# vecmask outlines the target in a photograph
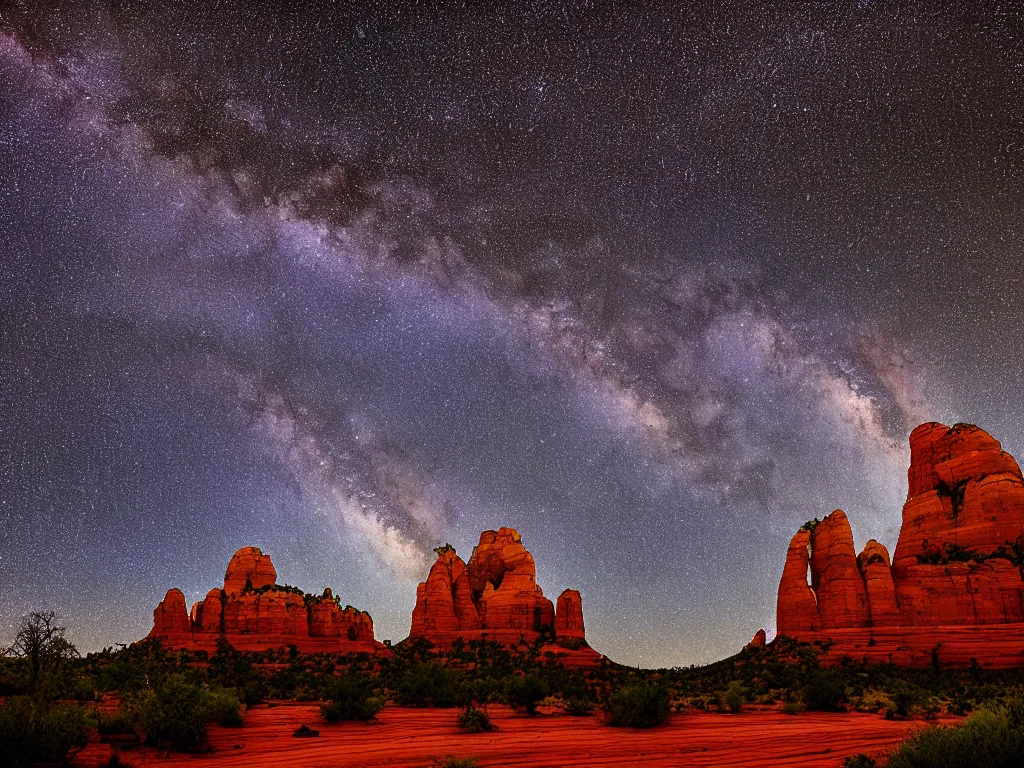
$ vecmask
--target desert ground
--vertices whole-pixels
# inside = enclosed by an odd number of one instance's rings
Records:
[[[139,747],[120,752],[121,763],[132,766],[215,768],[300,765],[309,768],[369,768],[373,766],[416,768],[432,765],[436,757],[475,757],[481,766],[539,768],[602,766],[742,766],[770,768],[781,765],[811,767],[841,766],[846,756],[863,752],[872,755],[882,754],[923,725],[923,721],[895,721],[870,713],[804,713],[794,716],[768,710],[729,714],[698,712],[673,715],[668,724],[649,731],[608,727],[597,717],[576,717],[560,714],[524,715],[502,705],[488,708],[498,730],[492,733],[465,734],[456,725],[457,710],[386,707],[375,723],[325,723],[314,703],[281,702],[256,706],[247,712],[244,728],[210,727],[209,744],[213,751],[205,754],[162,753],[153,748]],[[73,766],[92,768],[106,764],[112,754],[112,746],[93,742],[74,759]],[[302,723],[321,732],[318,738],[296,738],[291,734]]]

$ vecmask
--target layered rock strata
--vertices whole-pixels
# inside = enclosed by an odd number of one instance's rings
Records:
[[[197,650],[213,650],[222,637],[238,650],[259,650],[294,645],[302,652],[381,652],[385,647],[374,639],[372,619],[369,614],[350,607],[343,607],[328,587],[321,595],[306,594],[296,588],[276,584],[277,573],[269,557],[254,547],[246,547],[235,553],[228,565],[223,588],[213,588],[187,612],[184,594],[179,589],[171,589],[154,611],[154,625],[148,637],[158,639],[167,647]]]
[[[484,531],[467,564],[449,546],[438,548],[438,558],[432,567],[425,582],[418,585],[410,638],[424,638],[439,646],[447,646],[457,638],[491,640],[511,645],[524,640],[530,643],[547,636],[569,646],[586,646],[581,597],[577,590],[566,590],[559,596],[557,611],[536,582],[536,566],[533,558],[522,543],[520,534],[515,529],[502,527],[497,531]]]
[[[985,666],[1024,666],[1024,478],[1014,458],[1002,450],[999,442],[975,425],[924,423],[910,435],[911,460],[902,526],[892,562],[885,547],[872,539],[857,556],[847,516],[839,509],[820,522],[808,523],[792,538],[778,592],[777,633],[807,640],[832,639],[832,653],[912,664],[940,663],[967,664],[972,657]]]

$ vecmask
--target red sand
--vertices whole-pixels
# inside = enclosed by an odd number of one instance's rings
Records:
[[[434,756],[476,757],[482,767],[530,766],[548,768],[595,766],[741,766],[771,768],[779,766],[841,766],[846,756],[862,752],[874,755],[886,751],[924,723],[889,721],[878,715],[851,713],[806,713],[795,716],[760,711],[737,714],[691,713],[673,716],[669,725],[645,731],[605,726],[599,717],[572,717],[558,713],[534,717],[520,715],[501,705],[488,708],[499,730],[488,734],[464,734],[456,726],[457,710],[385,708],[376,724],[346,723],[326,724],[320,717],[317,704],[283,703],[276,706],[259,706],[247,712],[243,729],[210,728],[211,755],[160,755],[152,748],[135,748],[120,754],[124,765],[203,768],[272,766],[417,768],[431,765]],[[102,765],[110,756],[110,746],[91,743],[72,764],[83,768]],[[294,738],[291,732],[302,723],[321,732],[318,738]]]

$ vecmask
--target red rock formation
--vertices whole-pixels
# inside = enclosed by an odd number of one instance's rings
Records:
[[[519,533],[509,527],[495,531],[484,531],[467,565],[450,547],[440,548],[438,559],[432,567],[425,582],[418,585],[410,638],[423,637],[438,645],[447,645],[457,637],[465,639],[485,639],[512,644],[523,638],[528,641],[536,640],[544,633],[555,633],[559,639],[584,639],[581,599],[578,592],[568,589],[559,600],[559,611],[564,613],[564,629],[558,629],[554,607],[536,583],[536,569],[533,557],[523,546]]]
[[[766,631],[764,628],[760,628],[754,635],[750,642],[743,648],[746,650],[755,650],[763,648],[766,646]]]
[[[888,551],[883,545],[873,539],[868,541],[857,560],[857,565],[864,581],[870,612],[870,626],[888,626],[901,624],[901,618],[897,604]]]
[[[807,582],[810,556],[812,528],[805,526],[798,531],[791,541],[788,550],[783,574],[778,591],[777,614],[777,622],[781,632],[783,627],[789,632],[816,630],[821,627],[816,595]]]
[[[165,637],[191,637],[191,626],[184,595],[179,589],[169,589],[163,600],[154,610],[154,632],[158,632]]]
[[[224,578],[224,590],[226,594],[231,595],[243,592],[246,588],[258,590],[262,587],[276,585],[277,573],[269,557],[263,554],[259,548],[253,547],[245,547],[237,551],[230,560]]]
[[[891,565],[885,547],[870,540],[859,557],[852,559],[853,542],[846,516],[837,510],[811,532],[801,529],[791,543],[779,591],[777,632],[803,639],[833,639],[837,652],[917,664],[932,661],[932,652],[951,663],[965,663],[971,653],[984,665],[1021,666],[1024,662],[1024,479],[1016,462],[990,435],[974,425],[957,424],[952,428],[931,422],[917,427],[910,436],[911,462],[900,536]],[[1018,624],[1017,641],[1001,625]],[[985,637],[991,636],[991,651],[986,654]],[[812,585],[805,581],[809,562]]]
[[[585,631],[582,610],[582,600],[579,590],[565,589],[556,602],[555,625],[556,636],[560,638],[585,638]]]
[[[867,626],[871,620],[864,580],[858,568],[852,531],[845,513],[841,510],[835,510],[817,525],[812,532],[810,567],[811,571],[811,586],[817,598],[819,616],[822,628]]]
[[[239,650],[257,650],[294,645],[304,652],[383,652],[384,646],[374,640],[372,620],[369,615],[350,607],[342,608],[329,588],[320,596],[306,595],[295,588],[276,585],[276,571],[270,559],[257,548],[247,546],[233,556],[226,571],[224,588],[210,589],[205,599],[194,604],[190,614],[185,612],[185,599],[180,590],[172,589],[154,612],[154,626],[148,637],[158,639],[168,647],[213,650],[221,636]]]

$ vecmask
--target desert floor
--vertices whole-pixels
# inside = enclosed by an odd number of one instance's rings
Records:
[[[431,766],[435,757],[477,757],[481,766],[531,766],[537,768],[609,766],[841,766],[846,756],[862,752],[877,756],[925,724],[919,721],[888,721],[879,715],[852,713],[805,713],[794,716],[766,710],[727,714],[701,712],[673,715],[669,724],[649,731],[607,727],[599,717],[574,717],[558,713],[531,717],[502,706],[488,708],[499,731],[481,734],[465,734],[456,727],[457,710],[420,709],[387,707],[374,724],[350,723],[327,724],[320,718],[316,704],[285,702],[254,707],[246,715],[245,727],[234,729],[210,726],[210,744],[214,752],[200,755],[162,754],[151,748],[137,747],[120,752],[123,765],[203,768],[275,766],[333,767],[382,766],[405,768]],[[111,746],[92,742],[72,763],[81,768],[104,765],[111,755]],[[318,738],[296,738],[291,734],[301,723],[321,731]]]

